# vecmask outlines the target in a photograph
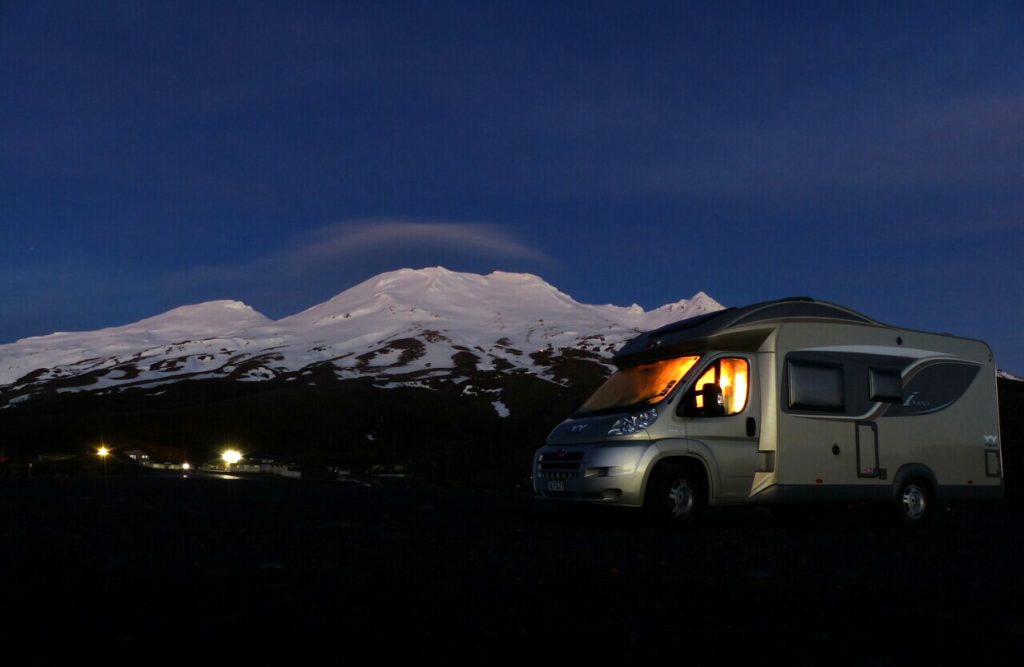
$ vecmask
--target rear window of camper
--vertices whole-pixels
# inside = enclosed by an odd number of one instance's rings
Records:
[[[869,401],[902,403],[902,387],[901,374],[899,370],[889,369],[869,368],[868,372],[869,378]]]
[[[626,408],[639,405],[651,405],[661,401],[680,383],[686,374],[699,360],[700,356],[681,356],[637,365],[618,370],[583,404],[576,414],[582,414]]]

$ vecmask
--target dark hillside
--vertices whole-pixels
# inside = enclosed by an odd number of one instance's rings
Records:
[[[254,383],[223,381],[185,382],[171,385],[158,396],[135,390],[106,395],[86,393],[57,394],[0,413],[0,434],[9,458],[26,460],[43,453],[89,454],[101,440],[118,450],[143,449],[156,459],[183,457],[195,463],[215,459],[226,446],[234,446],[250,456],[271,458],[301,464],[309,477],[335,466],[350,469],[356,474],[371,467],[401,465],[414,474],[431,480],[515,487],[529,476],[530,457],[553,427],[581,403],[601,378],[587,368],[588,379],[563,386],[528,374],[496,375],[459,383],[437,383],[434,388],[392,387],[366,379],[313,384],[277,381]],[[497,400],[507,409],[507,416],[500,415]]]

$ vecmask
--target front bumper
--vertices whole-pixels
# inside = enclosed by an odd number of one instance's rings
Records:
[[[642,444],[630,443],[599,443],[587,445],[563,446],[555,445],[543,447],[535,453],[533,464],[533,486],[536,495],[541,498],[592,502],[628,506],[641,506],[643,499],[643,482],[651,445],[646,442]]]

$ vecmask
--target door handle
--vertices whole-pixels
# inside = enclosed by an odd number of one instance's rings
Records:
[[[840,448],[837,444],[833,444],[832,448],[831,449],[832,453],[837,456],[840,454]]]

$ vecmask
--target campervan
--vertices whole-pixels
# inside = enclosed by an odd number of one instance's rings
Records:
[[[807,298],[790,298],[705,314],[644,333],[627,342],[612,358],[617,369],[571,417],[557,426],[533,458],[533,484],[537,497],[646,508],[669,521],[685,525],[706,505],[749,504],[773,505],[816,502],[889,502],[904,522],[922,523],[946,501],[1001,498],[1003,485],[995,366],[991,349],[981,341],[887,326],[842,306]]]

